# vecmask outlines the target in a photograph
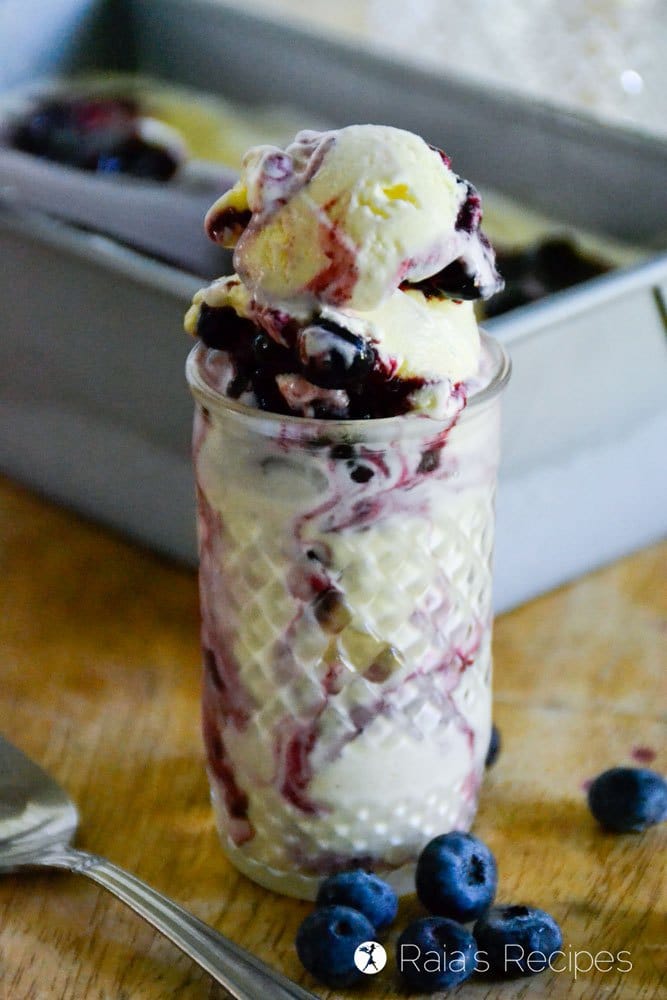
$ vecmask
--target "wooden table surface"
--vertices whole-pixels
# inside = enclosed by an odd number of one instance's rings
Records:
[[[10,484],[0,481],[0,730],[53,773],[79,804],[82,820],[78,845],[109,857],[173,897],[208,922],[323,997],[404,998],[391,963],[358,992],[327,992],[301,970],[293,946],[296,929],[311,905],[270,894],[235,872],[218,849],[208,798],[198,723],[199,667],[196,577]],[[502,986],[473,980],[452,993],[461,998],[577,997],[640,1000],[667,997],[664,867],[659,864],[667,826],[623,837],[602,834],[588,813],[582,788],[588,778],[614,764],[647,761],[666,769],[661,713],[664,708],[667,623],[666,546],[655,546],[499,618],[495,634],[495,717],[505,739],[502,755],[486,781],[475,831],[492,846],[500,867],[499,900],[532,903],[552,912],[562,926],[568,964],[588,965],[588,954],[625,952],[607,972],[562,970]],[[86,880],[63,872],[5,877],[0,883],[0,997],[4,1000],[134,1000],[223,998],[224,991],[123,905]],[[402,902],[398,927],[421,912],[413,896]]]

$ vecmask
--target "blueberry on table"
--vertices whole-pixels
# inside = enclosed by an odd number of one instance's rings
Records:
[[[300,330],[298,341],[299,355],[305,377],[314,384],[324,388],[343,388],[363,382],[373,368],[375,361],[375,354],[371,346],[361,337],[329,320],[320,319],[316,322]]]
[[[441,917],[426,917],[414,921],[401,933],[396,946],[396,961],[399,974],[411,989],[427,992],[451,988],[467,980],[475,970],[476,958],[476,947],[474,938],[464,927],[452,920]]]
[[[492,767],[495,763],[499,755],[502,743],[500,731],[497,726],[493,724],[488,748],[485,760],[485,767],[488,768]]]
[[[376,875],[361,869],[334,874],[323,882],[319,889],[316,901],[316,906],[340,905],[352,907],[360,912],[367,918],[377,931],[381,931],[390,925],[396,917],[398,902],[396,894],[390,886]]]
[[[474,919],[484,912],[492,903],[497,889],[497,868],[494,856],[486,845],[471,834],[455,831],[436,837],[425,846],[418,859],[416,869],[416,892],[422,904],[432,913],[463,922]]]
[[[496,976],[507,978],[532,975],[542,971],[548,967],[550,958],[562,947],[562,936],[560,928],[551,915],[539,909],[523,905],[506,905],[492,908],[475,923],[473,934],[477,945],[479,962],[488,964],[488,971]]]
[[[375,928],[362,913],[348,906],[333,905],[317,909],[308,915],[299,927],[296,938],[296,948],[299,959],[308,972],[325,985],[333,987],[348,987],[361,978],[362,974],[355,964],[354,955],[359,944],[374,940]]]
[[[659,774],[646,768],[614,767],[597,776],[588,788],[588,804],[593,815],[604,829],[615,832],[638,832],[667,819],[667,781]]]

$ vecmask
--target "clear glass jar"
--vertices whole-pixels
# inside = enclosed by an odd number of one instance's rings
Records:
[[[223,846],[233,863],[257,882],[289,895],[312,899],[323,876],[360,865],[385,877],[401,892],[411,891],[415,857],[431,837],[451,829],[468,829],[475,813],[491,726],[491,563],[494,528],[494,499],[499,452],[500,393],[509,378],[509,362],[498,342],[482,337],[491,369],[488,385],[470,398],[457,419],[437,420],[415,414],[369,421],[336,421],[281,416],[253,410],[214,392],[203,378],[200,365],[205,349],[199,344],[188,358],[187,375],[196,403],[193,446],[198,505],[203,663],[203,726],[212,795]]]

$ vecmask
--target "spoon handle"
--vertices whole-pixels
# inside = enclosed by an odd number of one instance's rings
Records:
[[[269,997],[273,1000],[318,1000],[315,996],[272,969],[260,960],[217,932],[169,898],[148,886],[138,878],[105,859],[73,848],[66,847],[52,850],[38,859],[40,865],[63,868],[86,876],[108,890],[163,934],[205,970],[237,1000],[257,1000],[261,997]]]

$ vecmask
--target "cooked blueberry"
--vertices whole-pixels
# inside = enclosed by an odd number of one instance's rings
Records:
[[[432,913],[463,922],[476,918],[490,906],[494,899],[497,887],[497,867],[494,857],[489,849],[482,841],[468,833],[453,831],[435,838],[426,845],[418,858],[416,870],[416,892],[422,904]]]
[[[369,481],[374,475],[374,471],[369,466],[361,465],[357,465],[351,470],[350,475],[351,479],[358,483],[364,483]]]
[[[320,563],[325,566],[329,566],[331,562],[331,552],[326,543],[315,541],[312,545],[306,552],[306,555],[309,560]]]
[[[274,339],[263,332],[258,332],[254,338],[252,344],[252,349],[255,360],[263,369],[272,371],[278,374],[294,370],[295,361],[291,351],[287,348],[277,343]]]
[[[344,420],[349,418],[349,408],[347,404],[335,399],[324,398],[326,399],[314,399],[311,404],[313,417],[323,420],[334,419]]]
[[[562,935],[558,925],[551,915],[539,909],[522,905],[507,905],[492,908],[476,922],[473,931],[478,950],[489,966],[488,971],[497,976],[508,978],[535,974],[546,969],[554,953],[560,950],[562,943]]]
[[[330,453],[331,458],[338,460],[349,460],[354,458],[355,453],[354,448],[351,444],[338,444],[332,447]]]
[[[426,297],[443,297],[464,300],[475,300],[481,297],[480,289],[475,282],[474,277],[467,269],[463,260],[459,258],[435,274],[408,287],[415,288],[423,292]]]
[[[420,377],[406,378],[387,377],[377,366],[372,371],[360,389],[348,390],[350,399],[349,413],[350,419],[370,419],[390,417],[406,413],[411,409],[411,396],[426,384],[426,380]]]
[[[348,906],[332,905],[316,909],[308,915],[299,927],[296,938],[296,948],[299,959],[308,972],[325,985],[336,988],[350,986],[363,976],[354,963],[354,954],[360,944],[374,939],[375,929],[368,919],[359,911]]]
[[[411,989],[426,992],[448,989],[467,980],[475,970],[476,959],[474,938],[464,927],[452,920],[441,917],[426,917],[414,921],[401,933],[396,946],[396,963],[400,975]]]
[[[234,375],[227,386],[226,395],[232,399],[238,399],[250,386],[250,380],[248,371],[241,370]]]
[[[646,768],[616,767],[604,772],[594,779],[588,790],[588,801],[590,809],[594,816],[605,829],[615,832],[638,832],[667,819],[667,781],[659,774]]]
[[[228,207],[223,210],[211,215],[207,222],[207,234],[214,241],[224,242],[232,236],[239,237],[250,222],[252,214],[250,209],[241,210],[233,207]]]
[[[211,307],[205,302],[201,302],[197,325],[197,335],[207,347],[219,350],[234,351],[244,351],[244,356],[250,352],[256,332],[256,328],[252,322],[238,316],[234,309],[230,307]]]
[[[440,448],[433,448],[427,450],[422,453],[419,464],[417,468],[418,473],[426,474],[435,470],[440,465]]]
[[[133,136],[111,149],[100,154],[97,160],[96,168],[98,172],[127,174],[136,177],[161,181],[169,180],[178,169],[178,161],[166,149],[147,143],[138,136]]]
[[[256,400],[257,407],[265,411],[281,414],[289,414],[289,408],[276,382],[275,374],[256,367],[251,374],[251,384]]]
[[[501,747],[501,735],[499,730],[495,724],[492,726],[490,739],[485,761],[485,767],[488,768],[492,767],[499,755]]]
[[[10,140],[15,147],[38,156],[49,156],[53,137],[58,132],[71,128],[70,113],[66,103],[56,100],[44,103],[27,114],[25,118],[15,124],[11,132]]]
[[[363,338],[330,321],[321,319],[315,324],[309,325],[300,331],[298,339],[298,350],[305,377],[314,384],[326,388],[342,388],[362,382],[373,368],[375,357],[373,349]]]
[[[77,168],[108,173],[122,173],[161,181],[168,180],[178,168],[178,161],[167,148],[147,142],[139,135],[137,129],[137,109],[133,102],[120,98],[72,98],[46,99],[31,110],[12,130],[11,141],[14,146],[27,152]]]
[[[390,925],[396,917],[398,902],[396,894],[390,886],[376,875],[360,869],[351,871],[344,872],[331,876],[324,881],[320,887],[316,901],[317,906],[339,905],[351,907],[364,914],[378,932]]]

